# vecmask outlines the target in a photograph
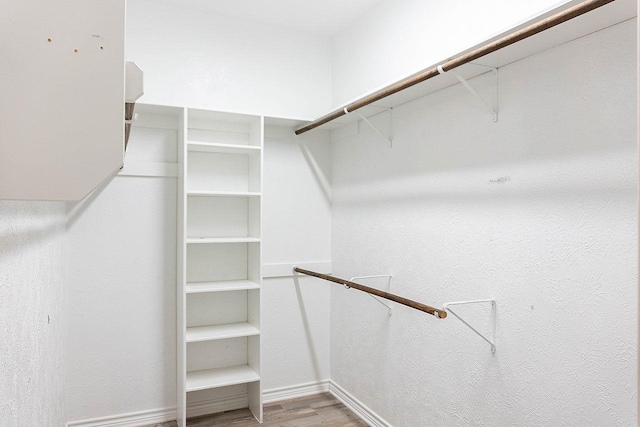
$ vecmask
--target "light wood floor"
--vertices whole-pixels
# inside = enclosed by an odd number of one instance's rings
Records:
[[[262,426],[277,427],[310,427],[314,426],[367,427],[365,423],[331,395],[326,393],[264,405],[264,422]],[[241,427],[260,426],[248,409],[240,409],[202,417],[189,419],[186,424],[190,427]],[[170,422],[148,427],[176,427],[176,422]]]

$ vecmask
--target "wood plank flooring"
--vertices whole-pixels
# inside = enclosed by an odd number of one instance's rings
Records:
[[[329,393],[315,395],[264,405],[264,422],[261,426],[276,427],[308,427],[317,426],[364,427],[368,425],[349,410]],[[242,409],[190,419],[186,422],[189,427],[247,427],[260,426],[248,409]],[[174,422],[159,424],[150,427],[174,427],[178,424]]]

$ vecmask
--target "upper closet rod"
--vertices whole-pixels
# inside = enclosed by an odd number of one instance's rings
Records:
[[[300,273],[344,285],[350,288],[352,288],[390,300],[435,316],[442,319],[447,317],[447,311],[436,308],[399,296],[343,279],[324,274],[311,271],[295,267],[294,272]]]
[[[322,117],[295,131],[297,136],[363,107],[450,70],[473,61],[479,58],[534,35],[612,2],[616,0],[587,0],[572,7],[497,40],[472,51],[449,60],[438,66],[424,71],[386,87],[329,114]]]

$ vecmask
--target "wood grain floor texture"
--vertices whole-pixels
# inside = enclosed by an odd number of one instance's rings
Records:
[[[365,423],[329,393],[315,395],[264,405],[264,422],[262,426],[275,427],[309,427],[316,426],[367,427]],[[240,409],[202,417],[187,419],[187,427],[242,427],[261,426],[255,419],[248,409]],[[175,422],[156,424],[148,427],[177,427]]]

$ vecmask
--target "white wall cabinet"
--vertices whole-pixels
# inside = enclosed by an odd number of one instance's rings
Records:
[[[125,1],[69,0],[62,3],[39,0],[12,2],[0,17],[0,123],[0,199],[43,200],[80,200],[122,166],[124,153],[124,101],[125,63],[124,59]]]
[[[263,142],[263,117],[223,113],[184,108],[180,119],[181,127],[178,151],[178,352],[178,374],[177,389],[178,425],[186,426],[187,409],[192,402],[191,394],[213,390],[224,395],[227,389],[233,388],[233,393],[246,393],[246,403],[258,421],[262,421],[261,347],[261,258]]]

